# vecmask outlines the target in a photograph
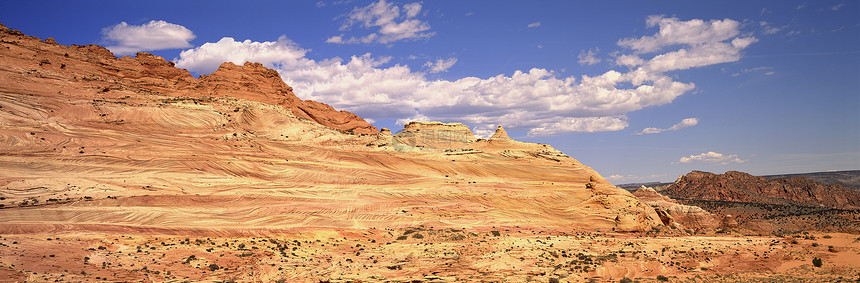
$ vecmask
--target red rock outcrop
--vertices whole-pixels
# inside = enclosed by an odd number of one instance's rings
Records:
[[[716,174],[698,171],[693,171],[681,177],[672,185],[662,192],[674,198],[690,199],[775,204],[786,204],[812,206],[824,206],[843,209],[860,209],[860,193],[846,188],[838,184],[826,185],[811,181],[804,177],[792,177],[773,180],[736,171],[730,171],[723,174]]]
[[[200,98],[211,97],[231,97],[280,106],[291,111],[293,115],[339,130],[363,134],[375,134],[377,129],[353,113],[337,110],[326,104],[309,100],[303,101],[294,95],[291,87],[285,84],[277,72],[258,63],[246,63],[240,66],[230,63],[223,63],[215,73],[194,78],[187,70],[175,68],[174,63],[152,54],[140,51],[135,57],[125,56],[117,59],[107,48],[96,45],[61,45],[52,40],[42,40],[5,27],[0,25],[0,35],[3,45],[0,49],[0,66],[2,73],[0,80],[0,91],[16,93],[25,92],[43,95],[59,95],[73,97],[114,97],[153,94]]]

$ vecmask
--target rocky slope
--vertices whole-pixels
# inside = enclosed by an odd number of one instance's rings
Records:
[[[826,185],[814,182],[802,177],[795,177],[776,179],[772,180],[764,177],[754,176],[743,172],[729,171],[723,174],[716,174],[698,171],[693,171],[681,177],[672,185],[662,192],[674,198],[701,200],[741,202],[769,204],[803,205],[810,206],[823,206],[844,209],[860,209],[860,193],[847,189],[840,185]]]
[[[465,125],[415,121],[395,136],[388,130],[380,132],[356,116],[313,101],[300,101],[275,71],[251,62],[240,66],[225,62],[216,72],[195,78],[162,58],[143,52],[134,57],[115,57],[101,46],[64,46],[4,28],[0,32],[0,198],[0,233],[83,232],[163,233],[183,235],[257,235],[297,230],[382,229],[418,226],[481,230],[496,227],[552,227],[611,231],[644,231],[660,223],[655,211],[628,192],[611,185],[593,170],[547,145],[518,142],[507,137],[502,128],[489,140],[478,140]]]

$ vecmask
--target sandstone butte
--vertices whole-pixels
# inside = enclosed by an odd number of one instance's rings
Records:
[[[242,235],[294,229],[355,229],[416,226],[488,229],[495,227],[548,227],[617,231],[647,231],[661,222],[654,210],[626,191],[610,184],[597,172],[548,145],[513,141],[501,127],[491,139],[477,139],[466,125],[431,122],[410,122],[396,136],[386,129],[381,132],[356,115],[313,101],[301,101],[275,71],[256,63],[224,63],[214,73],[197,78],[160,57],[145,53],[117,58],[108,49],[94,45],[59,45],[52,39],[41,40],[0,26],[0,185],[5,209],[0,210],[0,234],[54,231],[111,231],[148,232],[195,231]]]

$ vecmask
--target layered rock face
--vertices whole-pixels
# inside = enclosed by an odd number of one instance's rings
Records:
[[[655,211],[628,192],[609,184],[600,174],[548,145],[518,142],[506,137],[503,128],[490,140],[478,140],[465,125],[415,121],[395,136],[389,131],[380,132],[353,114],[337,111],[321,103],[299,100],[276,72],[254,63],[239,65],[225,63],[214,73],[196,78],[162,58],[146,53],[116,59],[107,49],[97,46],[63,46],[3,28],[0,32],[0,198],[0,233],[104,232],[227,235],[259,235],[300,230],[395,228],[419,226],[478,230],[524,227],[539,229],[592,229],[623,231],[646,231],[660,223]]]
[[[799,205],[812,206],[823,206],[844,209],[860,209],[860,192],[854,191],[837,184],[831,185],[825,185],[811,181],[804,177],[794,177],[777,179],[773,180],[736,171],[730,171],[723,174],[716,174],[698,171],[694,171],[681,177],[663,192],[671,197],[698,200],[711,200],[754,203]]]
[[[134,57],[125,56],[118,58],[105,48],[97,45],[73,46],[58,45],[52,40],[41,41],[37,38],[25,35],[19,31],[0,26],[0,36],[3,40],[0,61],[1,74],[0,91],[9,92],[26,92],[34,94],[70,97],[112,98],[130,96],[169,94],[173,96],[199,98],[228,97],[281,106],[291,111],[295,116],[313,121],[325,126],[340,130],[364,134],[373,134],[377,132],[376,128],[354,114],[344,111],[338,111],[328,105],[313,101],[303,101],[294,95],[291,87],[285,84],[278,73],[257,63],[246,63],[240,66],[230,63],[224,63],[213,73],[196,79],[187,70],[175,68],[173,63],[152,54],[140,52]]]
[[[478,141],[468,126],[458,123],[425,122],[421,121],[413,121],[406,124],[401,132],[394,136],[398,143],[421,148],[464,148],[469,144]]]

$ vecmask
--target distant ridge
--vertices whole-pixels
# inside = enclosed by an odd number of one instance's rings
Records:
[[[814,206],[823,206],[842,209],[860,209],[860,192],[848,189],[839,184],[824,184],[812,181],[802,176],[774,179],[750,175],[744,172],[730,171],[723,174],[716,174],[699,171],[693,171],[681,177],[674,183],[661,192],[673,198],[681,199],[740,202],[770,204]]]
[[[854,190],[860,190],[860,170],[847,170],[845,171],[834,171],[820,172],[800,173],[769,175],[762,175],[761,177],[772,179],[777,179],[791,177],[805,177],[813,181],[827,185],[838,184]],[[656,187],[671,185],[672,182],[656,182],[647,182],[631,183],[617,184],[616,186],[633,192],[642,186],[657,188]]]
[[[847,188],[860,191],[860,170],[850,170],[846,171],[832,171],[824,172],[802,173],[791,174],[773,175],[762,176],[769,179],[775,179],[791,177],[805,177],[813,181],[825,184],[839,184]]]

